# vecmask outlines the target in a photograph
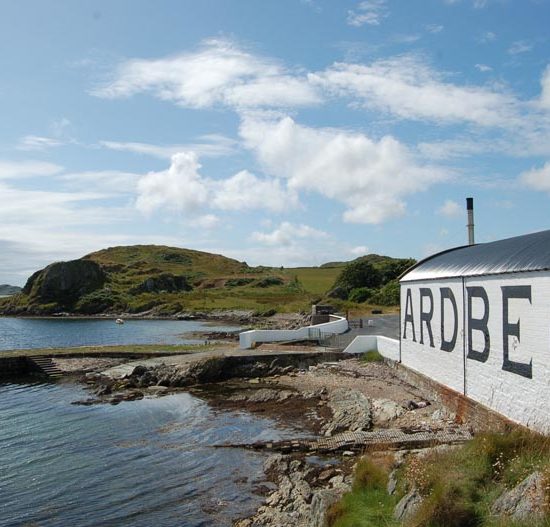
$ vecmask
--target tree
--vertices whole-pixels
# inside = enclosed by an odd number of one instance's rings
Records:
[[[335,287],[340,287],[349,293],[353,289],[365,287],[370,288],[378,288],[382,283],[382,276],[379,270],[369,263],[364,261],[354,261],[345,266],[335,283]]]

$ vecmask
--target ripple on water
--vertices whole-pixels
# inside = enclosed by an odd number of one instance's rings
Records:
[[[0,384],[0,448],[3,466],[0,475],[0,527],[37,523],[42,527],[74,525],[81,526],[161,526],[184,525],[188,527],[230,525],[230,518],[252,509],[260,501],[250,491],[255,479],[261,478],[263,457],[256,453],[235,449],[214,449],[211,445],[227,442],[253,441],[263,437],[278,439],[289,437],[290,431],[278,429],[272,421],[243,414],[214,412],[202,401],[186,393],[116,405],[74,406],[69,402],[84,398],[84,390],[75,384]],[[247,483],[234,483],[244,478]]]

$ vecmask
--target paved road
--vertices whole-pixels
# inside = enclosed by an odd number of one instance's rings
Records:
[[[355,328],[350,331],[357,335],[380,335],[395,339],[399,339],[399,315],[370,315],[372,316],[362,318],[363,326],[362,328]]]

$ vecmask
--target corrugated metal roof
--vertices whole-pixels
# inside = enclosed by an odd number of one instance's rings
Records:
[[[429,257],[419,262],[401,277],[400,281],[404,282],[418,280],[426,280],[480,275],[550,270],[550,230],[520,236],[489,243],[460,247],[442,252]]]

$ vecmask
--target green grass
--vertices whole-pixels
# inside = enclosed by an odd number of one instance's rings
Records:
[[[395,497],[387,494],[386,489],[390,464],[387,457],[375,459],[364,457],[359,462],[355,471],[352,491],[344,495],[341,501],[330,507],[326,514],[326,522],[329,527],[391,527],[400,525],[393,518],[393,511],[397,501]]]
[[[535,471],[540,470],[545,475],[547,498],[547,507],[550,506],[550,438],[520,429],[505,434],[489,433],[479,435],[463,446],[447,451],[433,452],[423,457],[411,456],[407,462],[399,471],[399,482],[396,494],[392,497],[386,494],[384,474],[389,471],[387,458],[363,458],[356,469],[353,490],[329,509],[327,526],[332,527],[363,527],[397,525],[393,519],[393,510],[398,500],[411,488],[416,487],[424,498],[422,504],[413,517],[406,521],[405,527],[550,527],[550,510],[540,522],[531,520],[520,522],[492,517],[490,510],[492,503],[504,492],[514,487]]]
[[[376,350],[371,350],[364,352],[361,356],[360,360],[365,363],[378,362],[382,362],[384,361],[384,357]]]
[[[200,345],[165,345],[153,344],[151,345],[125,345],[103,346],[90,346],[59,348],[45,348],[16,350],[4,351],[0,354],[0,358],[17,357],[22,357],[32,355],[62,356],[67,355],[79,355],[84,356],[105,354],[105,356],[114,355],[150,355],[155,356],[188,353],[195,353],[217,349],[224,346],[214,344]]]
[[[302,285],[305,291],[313,295],[323,295],[332,288],[338,276],[341,272],[341,268],[301,267],[303,268],[289,268],[285,270],[286,275],[290,278],[296,277]]]

